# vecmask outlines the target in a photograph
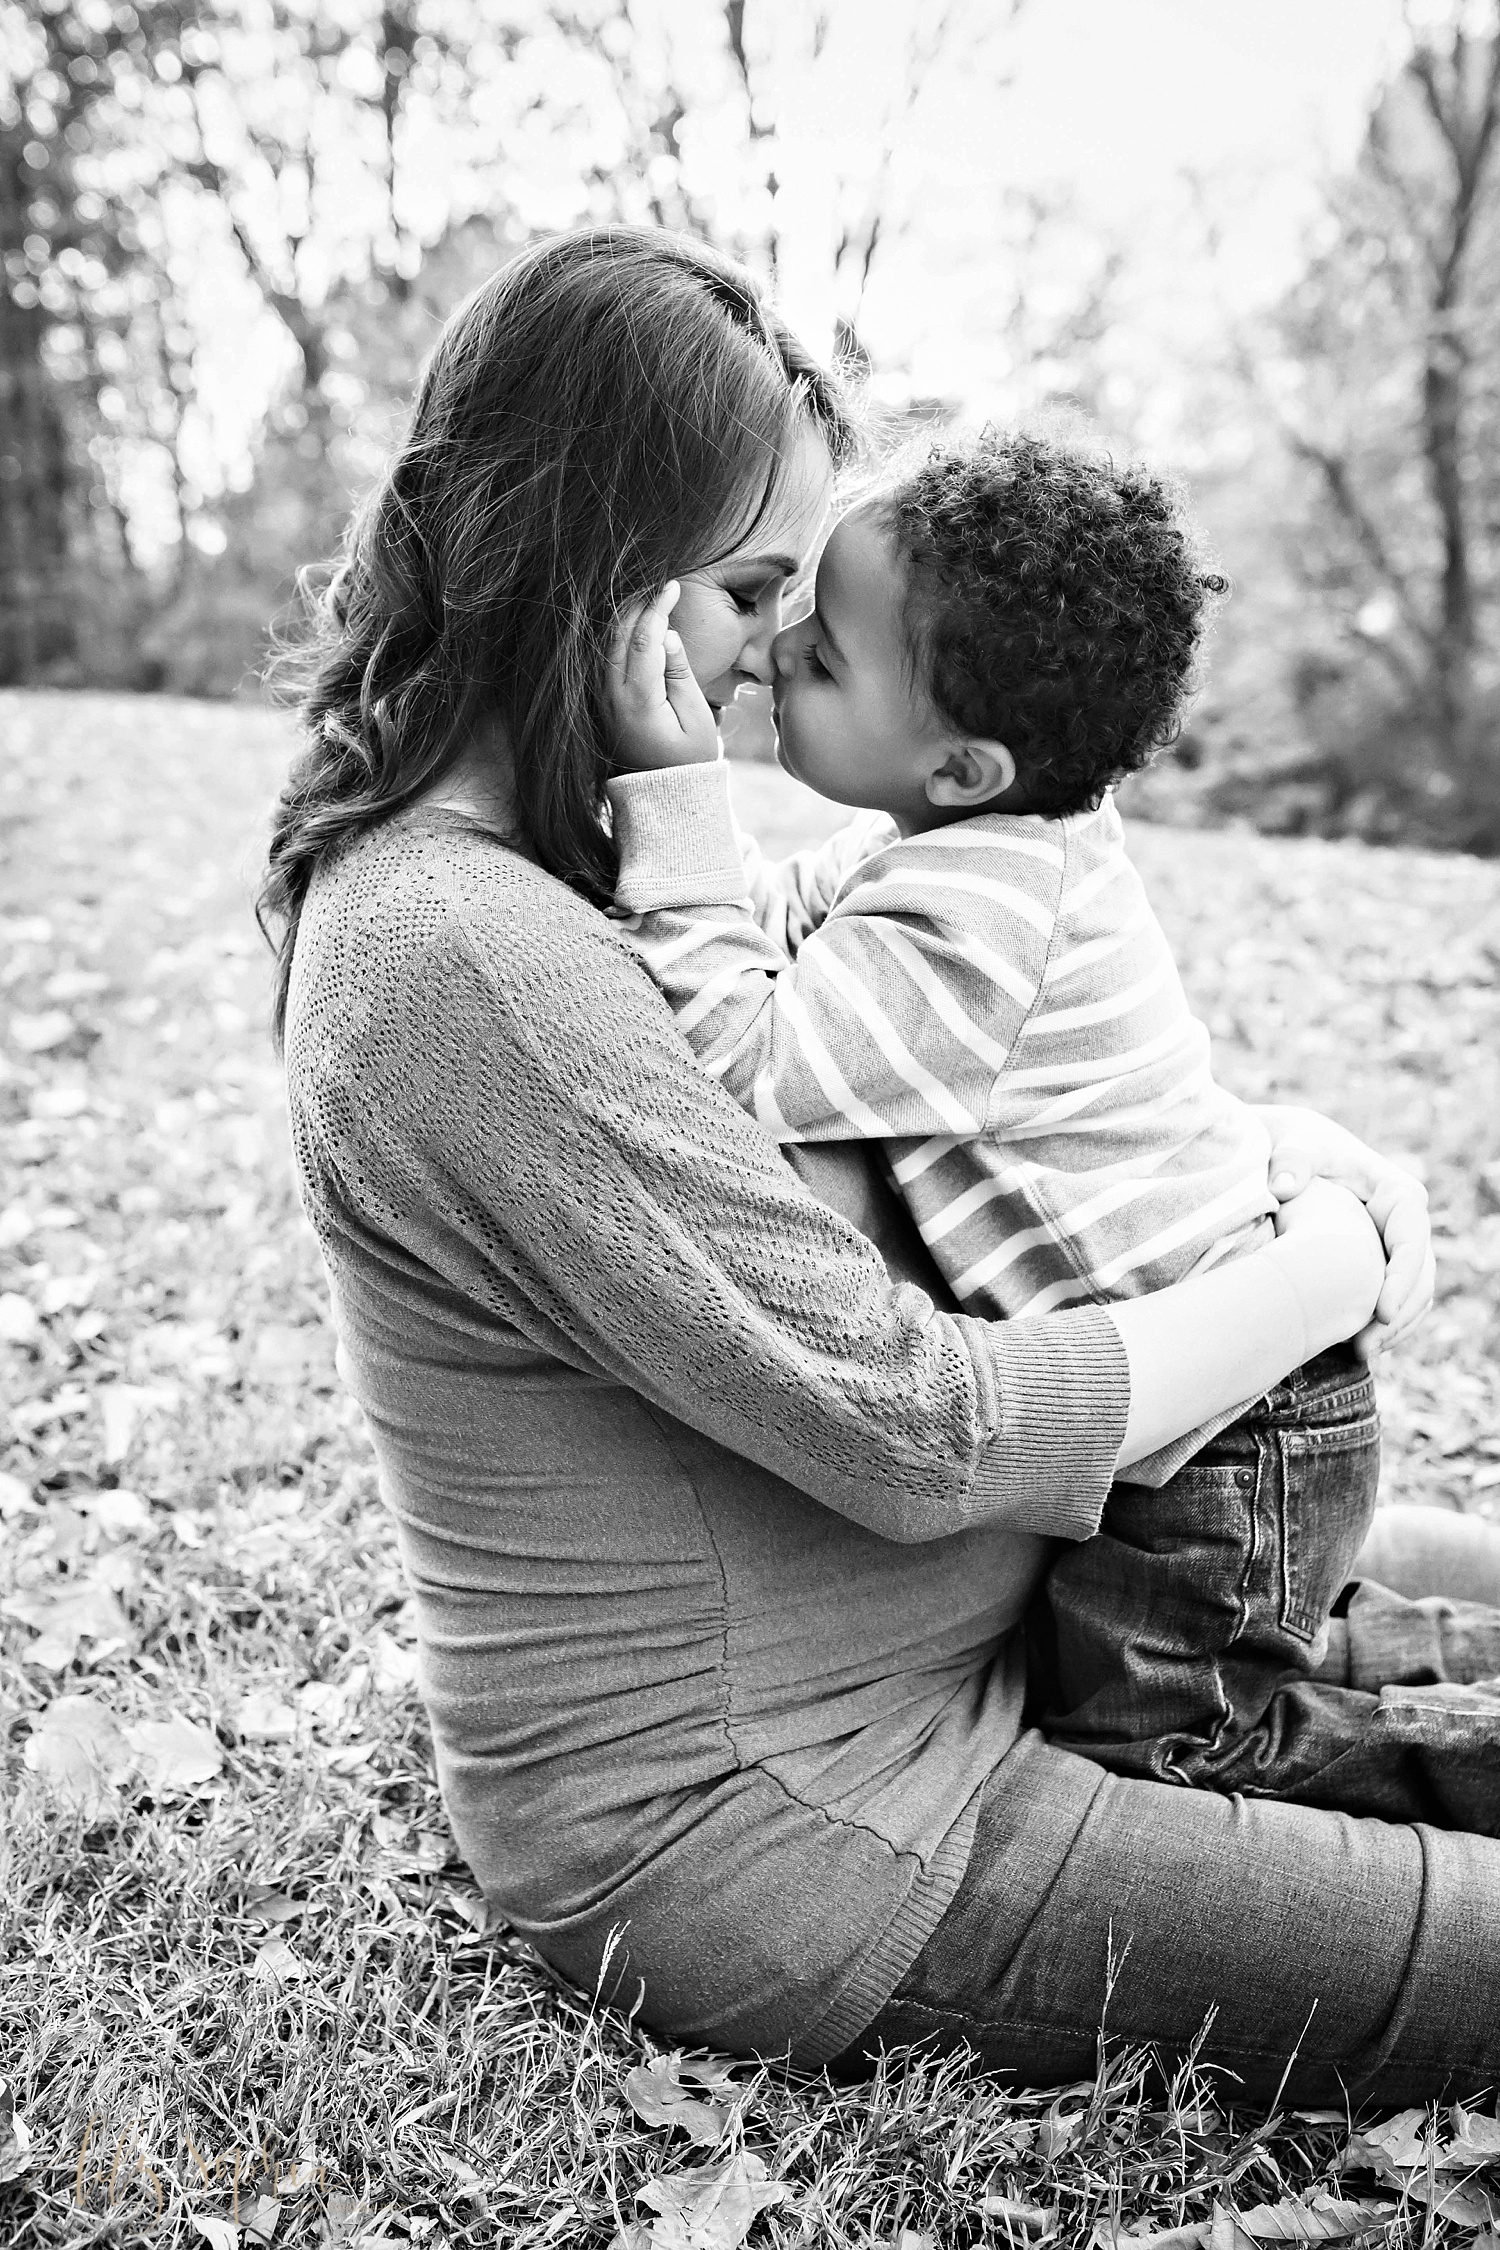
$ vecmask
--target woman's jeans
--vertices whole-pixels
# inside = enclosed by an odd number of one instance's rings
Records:
[[[1399,1822],[1116,1775],[1028,1730],[985,1785],[969,1865],[954,1902],[844,2067],[892,2044],[970,2045],[989,2068],[1036,2086],[1093,2075],[1099,2034],[1152,2044],[1169,2067],[1212,2017],[1199,2062],[1228,2074],[1227,2095],[1268,2102],[1282,2085],[1288,2102],[1378,2101],[1386,2106],[1476,2096],[1500,2082],[1500,1842],[1447,1825]],[[1435,1596],[1411,1600],[1366,1580],[1331,1629],[1321,1679],[1442,1729],[1476,1682],[1500,1676],[1500,1608]],[[1390,1574],[1406,1583],[1467,1583],[1500,1605],[1500,1532],[1439,1510],[1389,1510],[1414,1532],[1424,1568],[1409,1573],[1387,1526]],[[1466,1736],[1481,1781],[1500,1766],[1500,1702],[1493,1703],[1484,1745]]]

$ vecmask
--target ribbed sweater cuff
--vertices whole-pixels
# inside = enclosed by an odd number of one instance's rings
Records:
[[[748,896],[730,800],[727,762],[716,760],[617,777],[606,784],[620,866],[616,890],[616,906],[627,912],[738,902]]]
[[[1080,1540],[1096,1533],[1124,1437],[1130,1402],[1129,1364],[1118,1331],[1104,1308],[1088,1306],[1035,1319],[989,1325],[985,1332],[989,1365],[996,1387],[996,1432],[980,1458],[967,1500],[989,1518],[1042,1535]]]

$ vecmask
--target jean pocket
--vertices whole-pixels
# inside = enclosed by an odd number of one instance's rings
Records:
[[[1346,1581],[1373,1514],[1379,1475],[1380,1444],[1378,1415],[1331,1425],[1282,1426],[1275,1433],[1281,1469],[1282,1627],[1299,1639],[1311,1642],[1321,1630],[1339,1590]]]

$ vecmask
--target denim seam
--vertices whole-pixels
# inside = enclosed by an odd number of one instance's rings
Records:
[[[972,2028],[982,2033],[1009,2031],[1096,2040],[1100,2029],[1099,2023],[1066,2025],[1053,2018],[1035,2018],[1021,2014],[990,2016],[974,2011],[937,2005],[921,2000],[904,1998],[899,1986],[888,2005],[931,2018],[935,2023]],[[1362,2055],[1356,2066],[1336,2051],[1324,2053],[1298,2046],[1297,2061],[1331,2064],[1347,2073],[1355,2085],[1389,2060],[1382,2047],[1374,2050],[1368,2068]],[[1283,2061],[1287,2051],[1280,2045],[1269,2047],[1220,2042],[1205,2067],[1218,2067],[1220,2056],[1247,2061]],[[1436,2048],[1423,2053],[1401,2056],[1402,2065],[1444,2064],[1448,2058]]]

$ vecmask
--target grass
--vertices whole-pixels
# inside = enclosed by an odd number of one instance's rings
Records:
[[[1246,2207],[1331,2182],[1341,2125],[1240,2117],[1190,2075],[1164,2098],[1139,2055],[1107,2053],[1091,2086],[1030,2093],[906,2056],[857,2089],[735,2068],[728,2134],[716,2157],[634,2116],[624,2080],[653,2050],[631,2025],[564,1987],[483,1914],[445,1830],[412,1670],[406,1595],[358,1426],[335,1379],[316,1248],[295,1203],[275,1069],[262,1032],[266,968],[248,909],[264,815],[288,748],[282,725],[260,710],[144,699],[4,695],[0,1253],[3,1564],[0,1574],[0,2066],[34,2135],[29,2168],[0,2194],[5,2245],[327,2242],[602,2246],[649,2217],[639,2187],[744,2147],[788,2193],[755,2222],[751,2244],[1085,2244],[1117,2228],[1208,2228],[1215,2203]],[[1246,1093],[1308,1099],[1422,1161],[1445,1252],[1441,1303],[1384,1381],[1389,1492],[1486,1510],[1500,1493],[1500,867],[1356,847],[1140,829],[1133,840],[1229,1082]],[[219,1772],[181,1788],[128,1776],[93,1816],[65,1806],[25,1753],[49,1705],[82,1694],[126,1726],[185,1719],[211,1740]],[[740,771],[741,810],[774,848],[836,818],[771,768]],[[96,1606],[71,1661],[38,1662],[37,1608],[83,1589]],[[1441,2240],[1455,2223],[1386,2205],[1368,2222],[1379,2239]]]

